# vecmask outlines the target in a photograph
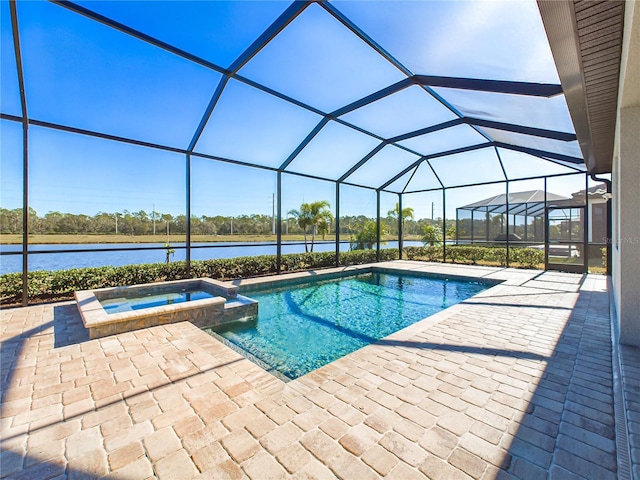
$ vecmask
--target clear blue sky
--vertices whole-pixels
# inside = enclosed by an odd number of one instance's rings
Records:
[[[221,76],[217,73],[47,2],[20,2],[18,7],[29,117],[186,149]],[[534,1],[484,2],[416,2],[397,2],[341,2],[333,4],[413,72],[421,74],[555,83],[559,82]],[[53,210],[93,215],[100,211],[143,210],[182,214],[185,201],[185,156],[35,127],[30,129],[30,204],[40,215]],[[318,6],[313,4],[238,73],[283,93],[327,113],[405,77]],[[85,6],[227,68],[287,6],[289,2],[81,2]],[[196,147],[196,151],[274,167],[279,166],[318,122],[321,116],[231,79]],[[271,214],[276,173],[194,158],[192,166],[192,214],[197,215]],[[436,89],[464,114],[572,132],[563,96],[545,99]],[[344,119],[385,138],[454,118],[453,114],[420,88],[415,86],[345,115]],[[336,178],[378,144],[377,140],[331,121],[290,166],[291,170]],[[1,205],[8,209],[22,206],[21,128],[15,122],[2,121]],[[493,151],[480,151],[455,158],[433,160],[433,164],[447,185],[503,178]],[[20,114],[8,4],[2,0],[0,14],[2,41],[2,113]],[[352,178],[376,186],[419,158],[394,147],[386,147]],[[335,184],[284,175],[283,212],[298,207],[301,202],[325,199],[335,204]],[[439,135],[427,135],[402,142],[422,154],[485,141],[469,127],[463,125]],[[560,173],[567,170],[524,155],[501,152],[507,173],[514,178],[545,173]],[[341,214],[375,215],[376,204],[374,192],[343,187]],[[454,215],[455,207],[502,192],[503,187],[458,190],[448,198],[448,216]],[[407,196],[404,204],[415,208],[418,217],[430,217],[432,201],[438,217],[442,213],[441,197],[439,193]],[[416,189],[438,185],[425,164],[411,180]],[[554,192],[567,194],[576,190],[575,183],[556,181]],[[382,213],[392,208],[398,197],[384,194]],[[560,146],[573,155],[579,150],[575,143]],[[525,143],[533,140],[507,135],[506,140]]]

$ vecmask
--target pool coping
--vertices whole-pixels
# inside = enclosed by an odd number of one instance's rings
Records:
[[[353,275],[372,272],[389,273],[399,273],[407,275],[435,278],[445,278],[464,281],[476,281],[494,286],[504,282],[504,280],[457,273],[453,274],[415,270],[409,270],[405,267],[390,265],[393,261],[388,264],[373,263],[331,268],[320,270],[308,270],[264,277],[258,277],[228,281],[239,290],[249,294],[253,287],[274,287],[285,286],[289,284],[296,284],[305,279],[314,280],[328,280]]]

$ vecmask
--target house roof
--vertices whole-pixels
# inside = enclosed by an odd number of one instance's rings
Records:
[[[498,214],[506,212],[508,203],[509,215],[518,215],[539,216],[544,212],[545,200],[545,194],[544,190],[532,190],[528,191],[509,193],[508,200],[506,194],[501,194],[478,201],[458,208],[458,210],[465,210],[487,212]],[[547,191],[546,198],[547,205],[562,205],[571,202],[570,198],[548,192]]]

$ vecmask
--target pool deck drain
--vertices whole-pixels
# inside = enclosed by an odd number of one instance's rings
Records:
[[[432,264],[405,261],[386,264],[402,269],[504,280],[502,284],[291,382],[285,384],[186,321],[90,340],[73,302],[1,310],[1,340],[2,392],[0,476],[14,478],[182,478],[341,478],[346,479],[477,478],[617,478],[609,310],[606,277],[469,266]]]

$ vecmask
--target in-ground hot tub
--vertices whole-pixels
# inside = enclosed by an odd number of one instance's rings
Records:
[[[75,292],[75,296],[82,319],[92,339],[158,325],[188,321],[201,328],[208,328],[257,316],[259,302],[237,294],[237,286],[206,278],[201,278],[81,291]]]

